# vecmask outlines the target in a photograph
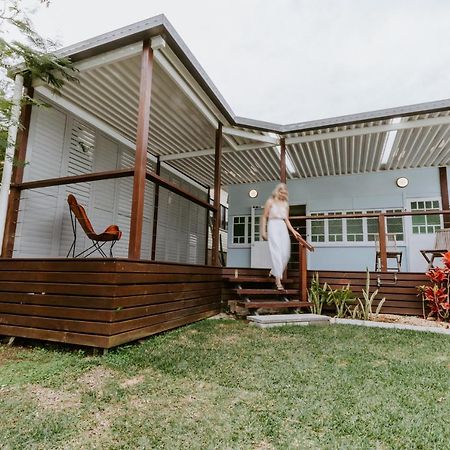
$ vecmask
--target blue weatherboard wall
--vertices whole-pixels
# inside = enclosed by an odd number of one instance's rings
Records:
[[[395,171],[378,172],[366,174],[323,177],[288,181],[290,204],[306,204],[307,213],[325,211],[344,211],[399,208],[407,209],[408,199],[435,197],[440,198],[439,172],[438,167]],[[250,267],[250,247],[236,246],[232,244],[232,227],[233,217],[237,215],[251,215],[251,206],[262,206],[278,182],[259,183],[229,186],[229,224],[227,265],[234,267]],[[317,247],[315,252],[310,254],[308,266],[310,269],[333,270],[365,270],[365,266],[373,270],[375,253],[373,246],[350,247],[348,245],[332,247]],[[409,179],[409,185],[403,189],[396,187],[395,180],[402,175]],[[254,200],[248,196],[249,189],[256,189],[259,194]],[[407,268],[408,250],[404,248],[404,267]]]

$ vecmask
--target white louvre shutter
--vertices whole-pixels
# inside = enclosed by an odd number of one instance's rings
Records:
[[[68,142],[66,172],[66,176],[72,176],[92,173],[93,169],[93,157],[95,145],[95,131],[86,125],[76,120],[69,121],[71,127]],[[83,206],[89,216],[89,207],[91,199],[91,183],[79,183],[66,186],[64,197],[61,207],[62,220],[61,221],[60,247],[59,252],[60,256],[66,256],[73,240],[73,234],[69,208],[67,202],[67,198],[69,194],[73,194],[76,198],[79,204]],[[77,240],[75,254],[83,251],[90,242],[77,222]]]
[[[163,188],[160,189],[156,254],[157,260],[187,263],[204,264],[206,240],[206,212],[202,207],[193,203],[186,199]],[[166,170],[162,170],[162,177],[169,180],[181,188],[191,193],[198,198],[206,198],[205,193],[170,172]]]
[[[115,179],[104,180],[93,182],[91,186],[92,194],[91,206],[89,213],[91,218],[91,222],[96,232],[101,233],[108,226],[115,222],[116,214],[116,197],[117,183]],[[94,172],[99,172],[115,170],[118,163],[119,145],[113,141],[98,133],[94,155]]]
[[[130,232],[131,208],[132,203],[133,179],[128,177],[117,180],[118,191],[117,198],[117,213],[115,222],[123,233],[121,241],[115,246],[114,255],[120,257],[127,257]],[[153,220],[154,187],[153,183],[146,181],[144,199],[144,208],[143,229],[141,251],[141,259],[150,259],[151,255]],[[119,160],[119,168],[134,168],[134,152],[126,148],[122,147],[120,151]],[[148,159],[147,165],[147,169],[151,171],[151,164]]]
[[[19,211],[15,242],[14,257],[24,257],[55,256],[55,234],[57,221],[58,199],[61,187],[48,187],[48,188],[28,190],[22,192]],[[33,107],[31,118],[27,152],[27,164],[24,170],[24,181],[60,177],[61,170],[66,124],[66,115],[54,108]]]

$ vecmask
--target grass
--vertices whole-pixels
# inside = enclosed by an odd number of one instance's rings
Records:
[[[122,449],[130,448],[259,449],[309,448],[384,449],[393,448],[450,449],[450,339],[446,336],[421,333],[340,326],[324,327],[289,327],[261,330],[236,321],[208,320],[134,344],[121,347],[102,357],[93,357],[80,351],[48,344],[35,348],[0,346],[0,448],[93,448]]]

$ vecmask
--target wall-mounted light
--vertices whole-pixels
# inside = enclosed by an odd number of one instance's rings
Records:
[[[258,191],[255,189],[251,189],[248,194],[250,198],[256,198],[258,195]]]
[[[396,181],[396,185],[401,188],[405,188],[409,183],[409,182],[408,178],[404,177],[398,177]]]

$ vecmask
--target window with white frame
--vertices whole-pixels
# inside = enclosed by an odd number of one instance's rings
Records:
[[[341,218],[338,218],[334,219],[328,219],[328,241],[331,242],[342,242],[343,240],[343,219]],[[333,212],[335,213],[330,213],[328,214],[335,215],[339,215],[343,213],[341,212]]]
[[[347,218],[346,221],[347,229],[346,236],[348,242],[364,242],[364,233],[363,218]],[[362,214],[362,211],[351,211],[346,214]]]
[[[310,221],[310,238],[311,242],[328,244],[341,243],[371,243],[375,241],[378,234],[378,217],[374,217],[362,218],[358,217],[352,218],[336,218],[320,219],[320,216],[328,215],[328,216],[344,214],[357,214],[390,212],[401,212],[401,209],[392,209],[384,211],[378,210],[363,211],[329,212],[314,212],[309,215],[316,217]],[[400,215],[399,217],[386,217],[386,233],[395,234],[397,242],[404,240],[404,230],[403,219]]]
[[[439,215],[412,215],[412,230],[413,234],[430,234],[434,233],[441,228],[441,220]],[[440,202],[437,200],[431,200],[427,201],[415,201],[411,202],[411,211],[427,211],[440,210]]]
[[[311,241],[314,242],[325,242],[325,220],[323,219],[314,219],[310,221],[311,227]],[[311,213],[312,216],[316,216],[319,217],[324,215],[324,213]]]
[[[251,241],[251,216],[234,216],[233,219],[233,230],[232,228],[233,233],[232,240],[233,244],[249,244]]]

